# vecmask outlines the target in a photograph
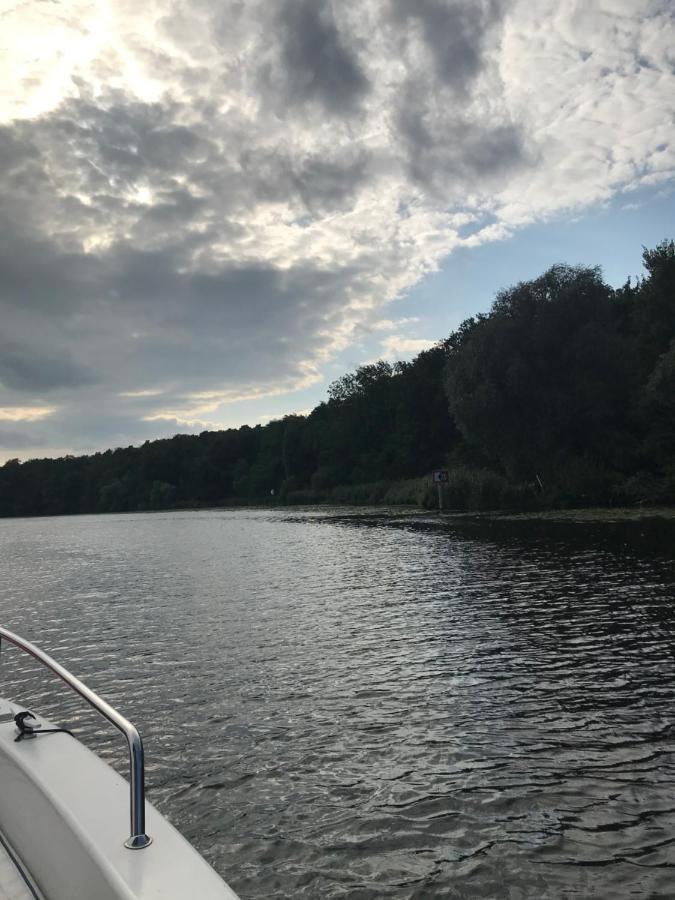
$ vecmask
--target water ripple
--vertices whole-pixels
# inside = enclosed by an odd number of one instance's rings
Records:
[[[675,688],[675,574],[673,531],[662,525],[530,523],[323,511],[239,511],[0,521],[0,606],[3,623],[37,641],[139,725],[147,743],[149,795],[246,900],[257,898],[532,898],[675,897],[675,734],[672,717]],[[63,688],[43,677],[33,662],[3,648],[1,690],[72,726],[111,763],[125,770],[120,740]]]

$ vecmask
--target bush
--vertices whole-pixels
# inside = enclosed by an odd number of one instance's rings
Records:
[[[554,482],[547,494],[547,498],[557,505],[570,506],[589,506],[610,503],[616,494],[617,474],[587,457],[573,457],[559,466],[553,476]]]
[[[288,491],[280,502],[290,505],[310,505],[327,502],[327,497],[326,493],[309,489],[300,489],[302,490]]]
[[[675,473],[671,474],[667,473],[660,477],[654,474],[642,471],[627,479],[619,488],[619,495],[620,501],[633,505],[650,505],[669,504],[675,502]]]
[[[385,481],[364,483],[351,485],[341,485],[322,490],[288,490],[281,495],[282,502],[293,505],[320,503],[333,503],[341,505],[367,506],[372,505],[405,505],[422,506],[429,479],[418,478],[391,482]]]
[[[476,469],[466,466],[458,466],[450,470],[448,483],[443,486],[443,508],[463,511],[514,508],[530,508],[536,504],[536,497],[533,490],[528,485],[510,482],[506,477],[489,469],[483,468]],[[436,485],[428,484],[423,505],[427,508],[436,508],[438,504],[438,493]]]
[[[412,479],[394,482],[383,481],[333,487],[329,498],[338,503],[358,505],[420,505],[423,496],[424,486],[424,479]]]

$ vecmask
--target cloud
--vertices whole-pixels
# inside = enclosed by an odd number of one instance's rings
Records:
[[[671,184],[674,176],[675,26],[668,5],[654,0],[597,0],[584,6],[490,0],[286,0],[278,5],[255,0],[156,0],[102,4],[75,0],[67,5],[19,4],[2,17],[7,48],[0,70],[0,408],[54,409],[48,417],[7,422],[4,442],[18,448],[93,449],[227,421],[227,404],[290,392],[320,381],[323,364],[352,342],[377,329],[395,331],[384,351],[416,352],[400,324],[385,325],[384,305],[412,287],[456,248],[504,238],[525,224],[596,203],[646,184]]]
[[[287,101],[292,105],[309,101],[319,102],[326,112],[338,114],[352,113],[368,89],[368,82],[355,53],[341,34],[336,23],[332,0],[286,0],[279,6],[278,31],[281,37],[280,69],[285,88]]]
[[[435,71],[442,83],[453,86],[459,93],[465,93],[472,80],[479,75],[484,65],[484,57],[488,34],[501,21],[504,4],[496,0],[467,0],[449,3],[444,0],[391,0],[394,19],[406,27],[410,22],[419,24],[423,41],[431,53]]]
[[[9,458],[15,458],[17,450],[22,452],[23,459],[29,457],[28,448],[35,450],[39,448],[44,448],[45,446],[42,436],[37,436],[29,430],[22,430],[13,428],[9,428],[0,422],[0,460],[5,461]]]
[[[54,352],[47,347],[42,348],[38,355],[34,346],[6,341],[0,338],[0,381],[7,390],[19,393],[30,392],[48,393],[60,388],[69,388],[96,381],[96,375],[85,366],[72,360],[68,351]]]
[[[40,420],[51,414],[55,411],[54,408],[46,407],[0,407],[0,422],[4,421],[17,422],[28,421],[28,422]]]
[[[207,420],[195,419],[188,421],[169,416],[150,421],[132,411],[123,403],[116,403],[114,399],[106,396],[104,406],[96,407],[100,394],[78,397],[76,401],[53,410],[48,416],[18,421],[0,421],[0,459],[20,455],[25,457],[62,452],[66,449],[79,454],[109,447],[127,446],[149,439],[172,436],[178,432],[198,433],[214,425]]]
[[[381,342],[381,358],[392,361],[408,359],[433,346],[437,341],[426,339],[409,338],[402,335],[390,335]]]
[[[420,320],[419,317],[404,317],[395,320],[387,319],[383,319],[372,322],[369,330],[380,331],[390,331],[413,324],[417,324]]]

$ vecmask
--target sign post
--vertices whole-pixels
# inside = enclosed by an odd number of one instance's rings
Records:
[[[442,511],[443,507],[443,503],[442,488],[444,484],[448,483],[449,479],[449,473],[447,469],[437,469],[432,471],[432,481],[437,485],[438,495],[439,511]]]

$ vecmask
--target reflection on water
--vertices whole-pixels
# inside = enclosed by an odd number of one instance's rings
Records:
[[[669,897],[675,895],[675,736],[672,726],[675,673],[673,528],[666,524],[572,525],[362,515],[242,511],[0,521],[0,617],[4,624],[37,641],[139,725],[147,742],[149,796],[246,900],[252,898]],[[35,664],[4,649],[1,690],[64,722],[78,723],[86,740],[117,765],[124,766],[123,747],[78,701],[37,672]]]

